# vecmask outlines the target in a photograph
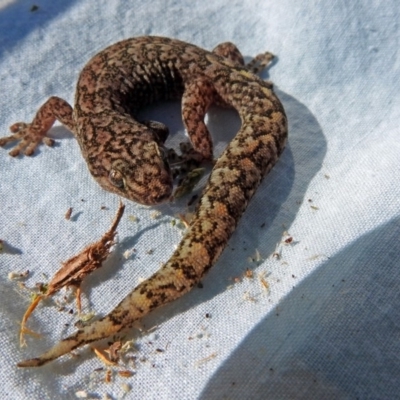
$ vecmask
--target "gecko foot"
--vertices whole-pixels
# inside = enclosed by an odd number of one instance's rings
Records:
[[[246,64],[246,68],[250,71],[255,74],[259,74],[262,70],[268,66],[275,57],[274,55],[268,52],[267,52],[260,54],[253,58],[250,62]]]
[[[38,145],[42,142],[48,146],[52,146],[54,144],[54,140],[46,136],[43,132],[36,129],[30,124],[19,122],[10,126],[10,130],[13,134],[6,137],[0,138],[0,146],[2,147],[11,142],[20,141],[8,154],[13,157],[17,156],[23,152],[27,156],[31,156]]]

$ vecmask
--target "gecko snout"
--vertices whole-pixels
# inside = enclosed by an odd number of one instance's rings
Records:
[[[165,171],[157,177],[152,180],[149,186],[148,191],[148,202],[151,204],[158,204],[168,200],[172,193],[173,186],[172,175],[167,171]]]

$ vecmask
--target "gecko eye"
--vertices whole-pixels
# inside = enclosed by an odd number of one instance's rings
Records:
[[[112,185],[113,185],[116,187],[121,189],[125,187],[125,182],[123,174],[119,170],[112,168],[109,174],[109,179]]]

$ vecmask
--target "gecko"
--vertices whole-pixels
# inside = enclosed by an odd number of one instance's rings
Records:
[[[288,124],[284,108],[274,92],[272,84],[258,77],[257,73],[269,63],[274,56],[269,53],[260,54],[247,64],[237,47],[231,41],[220,44],[211,51],[174,39],[151,36],[145,36],[123,40],[102,50],[87,63],[80,74],[76,87],[74,107],[59,97],[50,97],[40,108],[30,124],[20,122],[11,126],[12,135],[0,139],[1,146],[13,141],[19,141],[9,154],[14,157],[19,154],[32,155],[39,143],[54,144],[47,134],[56,119],[73,133],[77,140],[90,172],[98,183],[105,189],[133,201],[147,205],[157,204],[168,200],[172,192],[173,180],[164,144],[169,132],[165,125],[151,121],[138,121],[137,110],[156,101],[180,98],[183,122],[194,150],[204,160],[213,160],[213,144],[211,135],[204,121],[207,110],[213,104],[235,108],[241,120],[241,127],[215,163],[193,217],[180,243],[169,260],[155,273],[137,286],[107,315],[78,330],[38,357],[17,363],[19,367],[40,366],[84,345],[106,338],[132,326],[134,322],[159,307],[179,298],[200,282],[204,275],[216,262],[234,231],[241,216],[264,176],[271,170],[284,149],[287,139]]]

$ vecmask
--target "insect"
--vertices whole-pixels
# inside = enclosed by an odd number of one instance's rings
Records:
[[[25,343],[23,336],[27,330],[26,323],[30,315],[35,309],[41,300],[54,294],[64,287],[71,286],[76,288],[77,309],[80,314],[81,310],[81,284],[84,278],[102,266],[109,254],[113,245],[117,227],[124,213],[125,206],[121,201],[112,225],[108,231],[97,241],[89,245],[77,255],[64,262],[61,268],[56,273],[46,287],[45,293],[36,296],[28,308],[23,317],[20,329],[20,341],[21,345]]]

